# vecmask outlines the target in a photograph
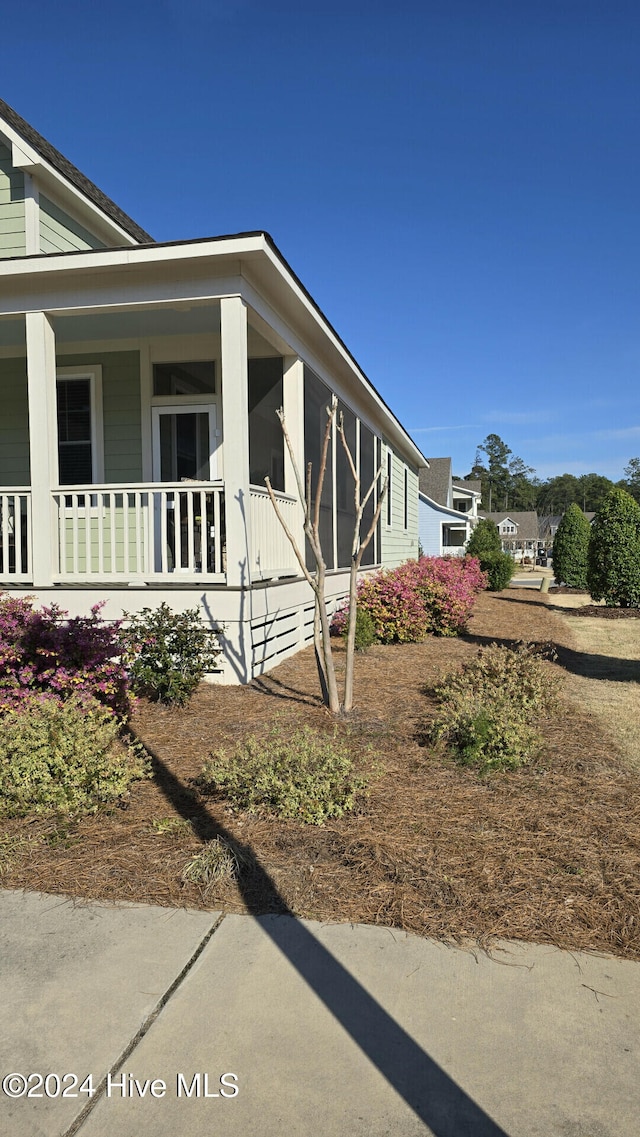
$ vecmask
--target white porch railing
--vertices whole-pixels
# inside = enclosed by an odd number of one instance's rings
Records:
[[[213,483],[139,483],[127,485],[98,485],[70,486],[54,491],[52,495],[56,520],[57,552],[54,574],[55,582],[71,581],[162,580],[173,581],[206,578],[223,581],[225,571],[223,485]]]
[[[3,488],[0,492],[0,578],[15,581],[31,580],[31,495],[28,489]]]
[[[276,514],[266,489],[251,485],[250,492],[251,578],[256,579],[272,578],[281,575],[298,575],[300,569],[291,545]],[[280,510],[290,530],[303,542],[304,536],[298,516],[299,505],[296,498],[277,492],[276,496]]]

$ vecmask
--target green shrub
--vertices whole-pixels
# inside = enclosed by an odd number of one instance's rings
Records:
[[[542,660],[525,647],[514,650],[494,645],[480,651],[477,658],[449,677],[434,691],[440,702],[440,711],[429,732],[433,741],[444,740],[461,763],[478,767],[481,771],[514,768],[531,759],[539,748],[540,738],[536,725],[538,718],[551,712],[557,705],[558,684]]]
[[[37,696],[24,703],[19,710],[7,710],[0,717],[0,814],[7,816],[24,816],[31,813],[84,813],[94,811],[100,804],[113,801],[125,792],[133,779],[144,776],[145,764],[139,753],[121,741],[119,721],[111,711],[96,702],[68,700],[61,704]]]
[[[481,559],[485,553],[501,552],[501,542],[499,532],[495,523],[490,518],[482,518],[477,523],[473,530],[466,547],[466,554]]]
[[[197,608],[175,614],[165,602],[155,609],[146,608],[136,615],[127,615],[127,627],[123,635],[126,647],[126,658],[134,691],[163,702],[182,705],[187,702],[206,673],[213,670],[220,655],[219,633],[210,631],[203,625]]]
[[[587,587],[594,600],[604,600],[608,607],[640,608],[640,505],[622,489],[614,487],[607,495],[593,522],[588,555]]]
[[[587,589],[587,573],[588,553],[591,530],[590,524],[577,503],[570,503],[560,522],[553,543],[553,570],[557,583],[580,589]]]
[[[356,612],[355,651],[366,651],[376,640],[376,631],[374,622],[369,612],[358,605]],[[343,638],[346,644],[349,630],[349,621],[347,617],[347,622],[343,634]]]
[[[512,557],[507,552],[496,551],[479,554],[480,568],[487,576],[487,588],[491,591],[500,591],[507,587],[513,575],[515,565]]]
[[[230,754],[220,750],[213,753],[203,768],[201,783],[207,791],[223,795],[234,807],[256,814],[290,818],[319,825],[329,818],[337,818],[354,809],[366,786],[366,780],[355,773],[348,746],[333,736],[322,734],[308,727],[299,728],[287,737],[275,726],[265,737],[250,736],[238,744]]]

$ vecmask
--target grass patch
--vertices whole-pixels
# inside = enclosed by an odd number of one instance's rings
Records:
[[[181,878],[183,882],[198,885],[205,899],[213,886],[222,880],[237,877],[246,861],[236,848],[219,836],[213,839],[198,853],[191,858],[183,870]]]

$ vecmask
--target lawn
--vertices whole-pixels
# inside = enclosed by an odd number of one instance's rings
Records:
[[[410,646],[376,646],[357,659],[356,709],[348,724],[340,723],[361,769],[375,769],[370,795],[360,813],[319,827],[231,813],[224,801],[201,796],[194,782],[211,750],[267,729],[275,718],[283,732],[305,723],[330,731],[334,723],[319,702],[313,655],[308,649],[249,687],[201,687],[189,706],[181,710],[141,702],[132,725],[153,758],[154,778],[135,784],[124,806],[77,822],[14,821],[3,824],[4,886],[75,896],[249,912],[287,911],[325,921],[364,921],[449,940],[471,937],[485,944],[494,936],[553,943],[566,948],[600,950],[640,959],[640,784],[617,720],[631,714],[629,698],[637,696],[639,673],[609,647],[608,660],[620,659],[619,677],[600,679],[586,639],[588,619],[582,631],[562,613],[560,598],[514,588],[499,594],[481,594],[465,637],[432,639]],[[534,763],[515,772],[480,777],[424,743],[425,726],[436,707],[428,689],[485,643],[525,641],[557,645],[560,662],[547,664],[561,675],[565,694],[561,712],[543,726],[544,747]],[[206,841],[219,834],[232,837],[245,862],[240,884],[225,878],[205,892],[199,884],[182,882],[184,866]],[[610,719],[588,694],[606,681],[623,691],[627,709]],[[611,621],[611,629],[629,624],[639,628],[635,621]]]

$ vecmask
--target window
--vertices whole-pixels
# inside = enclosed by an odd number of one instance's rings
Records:
[[[404,529],[408,530],[408,471],[405,466],[404,473],[404,515],[403,519],[404,523]]]
[[[351,563],[354,530],[356,516],[354,496],[354,481],[352,471],[340,437],[337,432],[336,443],[336,499],[337,515],[337,548],[338,558],[337,567],[349,567]],[[356,430],[356,417],[350,409],[340,403],[338,407],[338,421],[342,413],[345,437],[354,463],[357,467]]]
[[[249,358],[248,365],[249,459],[250,467],[250,484],[263,486],[267,475],[274,490],[284,491],[284,439],[281,425],[276,412],[283,404],[283,357]]]
[[[387,526],[391,527],[392,521],[392,452],[387,448]]]
[[[89,369],[77,368],[59,369],[57,379],[57,413],[59,485],[82,485],[101,481],[104,477],[103,454],[101,368],[97,366]]]
[[[331,402],[331,393],[327,386],[305,365],[304,374],[304,431],[305,469],[310,462],[312,467],[311,478],[312,495],[315,500],[322,445],[327,421],[326,408]],[[320,510],[319,534],[324,557],[328,568],[334,568],[333,557],[333,460],[332,447],[330,442],[327,458],[326,470],[323,485]],[[307,567],[314,568],[315,562],[311,551],[307,547]]]
[[[157,363],[153,365],[153,397],[169,397],[214,394],[216,389],[215,378],[215,365],[213,361],[198,361],[194,362],[179,362]]]
[[[376,453],[377,441],[371,430],[361,422],[359,436],[359,468],[362,499],[366,495],[373,480],[376,472]],[[379,486],[370,497],[365,506],[363,511],[361,527],[361,539],[365,539],[373,522],[379,491]],[[374,534],[362,557],[362,565],[370,565],[376,563],[376,534]]]

